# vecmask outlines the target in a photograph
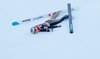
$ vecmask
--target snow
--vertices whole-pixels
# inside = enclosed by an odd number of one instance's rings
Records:
[[[0,59],[100,59],[100,22],[99,17],[100,11],[99,13],[100,7],[100,1],[98,0],[60,0],[0,0]],[[69,32],[69,27],[68,20],[66,20],[58,25],[63,25],[61,26],[63,27],[54,29],[54,32],[39,33],[35,35],[34,35],[30,33],[30,29],[31,27],[43,22],[49,18],[37,20],[24,24],[17,26],[13,26],[10,24],[14,21],[30,18],[36,16],[42,15],[48,13],[58,10],[65,10],[67,7],[67,3],[69,2],[71,3],[73,8],[79,8],[79,10],[74,11],[72,15],[76,18],[73,20],[74,32],[75,33],[71,34]]]

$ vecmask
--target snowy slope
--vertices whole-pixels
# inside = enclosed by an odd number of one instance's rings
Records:
[[[100,11],[100,1],[98,0],[60,0],[7,0],[0,0],[0,59],[100,59],[100,46],[99,48],[100,42],[100,26],[99,13],[100,15],[99,9]],[[72,13],[75,18],[73,21],[74,29],[74,34],[70,34],[69,31],[69,27],[68,20],[66,20],[63,22],[59,24],[63,26],[60,28],[54,29],[54,32],[40,33],[33,35],[30,33],[30,29],[31,27],[43,22],[49,18],[37,20],[24,24],[17,26],[11,26],[11,24],[13,21],[30,18],[31,17],[37,16],[51,12],[58,10],[63,10],[67,8],[67,4],[68,2],[72,3],[72,7],[77,8],[79,8],[80,9]]]

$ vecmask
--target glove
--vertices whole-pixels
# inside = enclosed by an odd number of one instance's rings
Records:
[[[60,25],[56,27],[61,27],[61,25]]]

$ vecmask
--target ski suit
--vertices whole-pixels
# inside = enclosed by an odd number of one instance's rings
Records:
[[[50,31],[54,29],[52,28],[57,28],[62,26],[60,25],[61,26],[56,25],[58,24],[64,20],[68,18],[68,15],[66,15],[59,19],[56,19],[56,17],[60,14],[60,10],[59,12],[54,13],[50,19],[46,21],[44,22],[46,23],[40,24],[39,25],[39,29],[40,27],[39,32],[50,32]]]

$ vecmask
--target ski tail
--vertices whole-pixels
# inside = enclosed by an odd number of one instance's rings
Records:
[[[71,35],[73,32],[73,28],[72,17],[71,9],[71,5],[72,4],[68,3],[68,9],[69,21],[69,28]]]

